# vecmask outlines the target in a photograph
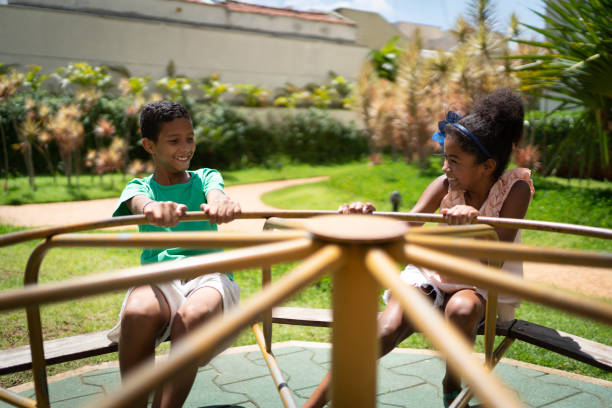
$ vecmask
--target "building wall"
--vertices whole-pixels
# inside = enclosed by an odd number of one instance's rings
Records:
[[[457,45],[455,38],[448,31],[443,31],[440,27],[406,22],[397,22],[395,25],[400,32],[405,36],[409,38],[413,37],[417,29],[419,30],[423,43],[423,48],[431,50],[444,50],[446,51]]]
[[[334,10],[339,14],[355,22],[357,26],[356,42],[371,49],[379,49],[395,36],[400,36],[399,45],[407,43],[408,39],[392,24],[385,19],[378,13],[370,12],[347,8],[341,8]]]
[[[150,75],[154,78],[165,76],[165,69],[171,59],[174,63],[177,73],[196,78],[213,73],[221,74],[221,81],[235,83],[253,83],[272,89],[289,81],[299,86],[309,82],[324,82],[330,70],[354,80],[369,49],[351,42],[349,38],[330,40],[319,35],[303,34],[307,28],[313,32],[320,32],[322,25],[342,36],[342,30],[355,29],[351,25],[304,21],[293,18],[259,15],[248,21],[243,13],[229,13],[221,7],[166,0],[137,0],[126,2],[111,0],[94,1],[48,0],[47,5],[60,5],[64,8],[37,8],[10,4],[0,7],[0,63],[39,64],[47,72],[71,62],[84,61],[94,64],[123,65],[134,75]],[[119,10],[127,3],[147,5],[148,18],[133,15],[133,11]],[[112,6],[117,13],[102,15],[91,12],[93,7]],[[194,22],[195,20],[223,22],[215,26]],[[297,25],[291,34],[280,35],[292,24]],[[91,7],[89,11],[66,10],[70,6],[84,8]],[[177,13],[194,21],[179,21],[173,13]]]

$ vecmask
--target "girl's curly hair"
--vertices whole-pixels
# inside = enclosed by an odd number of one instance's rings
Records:
[[[492,176],[496,179],[503,173],[508,164],[513,149],[519,142],[523,134],[524,108],[521,97],[509,89],[500,89],[477,101],[471,112],[457,122],[470,131],[490,153],[497,165]],[[477,163],[481,163],[489,159],[486,155],[474,142],[471,138],[465,135],[452,126],[448,124],[445,128],[445,133],[454,137],[464,151],[475,155]]]

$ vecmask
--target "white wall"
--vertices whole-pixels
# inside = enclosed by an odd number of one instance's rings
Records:
[[[282,35],[272,32],[215,28],[199,25],[132,18],[125,16],[102,16],[89,13],[10,5],[0,7],[0,63],[40,64],[46,72],[71,62],[86,61],[92,64],[123,65],[134,75],[151,75],[154,79],[163,76],[169,60],[174,60],[176,72],[195,78],[212,73],[221,74],[221,81],[235,83],[252,83],[271,88],[290,82],[300,86],[308,82],[322,82],[326,80],[328,71],[332,70],[352,80],[356,77],[368,50],[364,47],[344,41],[332,41],[296,35]],[[45,3],[67,7],[73,3],[82,8],[109,5],[119,9],[124,3],[143,7],[149,14],[180,13],[202,20],[214,20],[227,11],[220,7],[165,0],[132,0],[128,2],[113,0],[49,0]],[[273,26],[279,30],[286,29],[287,19],[315,31],[330,26],[341,31],[353,27],[342,24],[325,24],[281,17],[261,16],[251,20],[250,25]],[[232,13],[235,26],[242,24],[246,13]]]

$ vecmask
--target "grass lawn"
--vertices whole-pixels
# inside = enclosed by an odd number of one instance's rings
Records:
[[[78,180],[73,176],[72,183],[69,187],[66,177],[58,176],[56,181],[50,176],[36,176],[36,191],[30,188],[27,177],[17,177],[9,179],[7,192],[0,192],[0,205],[17,205],[24,204],[87,200],[118,197],[126,184],[134,176],[119,174],[109,174],[101,176],[82,175]],[[353,167],[361,167],[360,162],[348,165],[326,166],[286,165],[279,168],[254,168],[231,171],[220,170],[227,186],[267,181],[331,175],[344,172]]]
[[[402,211],[408,211],[428,183],[439,173],[435,167],[427,174],[420,174],[418,170],[402,163],[389,162],[373,167],[360,163],[329,167],[288,166],[280,170],[256,169],[223,173],[228,185],[285,178],[330,175],[330,180],[313,185],[293,187],[265,195],[267,204],[289,209],[335,209],[341,203],[356,200],[370,200],[382,211],[390,210],[388,198],[391,191],[398,190],[403,196]],[[577,186],[553,179],[536,178],[536,195],[529,211],[527,218],[593,225],[612,228],[612,186],[608,183],[591,183],[588,187]],[[45,306],[42,311],[45,340],[110,328],[115,323],[123,296],[122,292]],[[42,264],[41,283],[138,265],[138,249],[86,249],[53,249]],[[524,303],[517,313],[518,318],[528,320],[565,331],[606,344],[612,344],[612,328],[607,326],[529,303]],[[612,374],[516,341],[507,357],[605,379],[612,380]],[[27,257],[35,246],[35,241],[0,248],[0,290],[21,287]],[[612,251],[611,243],[580,237],[569,237],[557,234],[525,231],[524,242],[563,247]],[[24,311],[0,312],[0,350],[27,344],[27,330]],[[330,279],[326,277],[291,300],[287,304],[304,307],[329,307],[331,287]],[[331,332],[327,329],[274,325],[274,341],[297,340],[328,342]],[[242,288],[243,300],[259,290],[261,273],[257,270],[235,271],[235,278]],[[51,375],[84,365],[118,359],[114,354],[57,365],[48,368]],[[29,372],[0,377],[0,386],[9,386],[32,380]],[[429,348],[429,342],[420,335],[415,335],[403,343],[400,347]],[[254,344],[254,337],[246,330],[236,341],[235,345]],[[290,270],[293,265],[280,265],[273,268],[273,274],[278,277]],[[15,231],[14,227],[0,225],[0,233]],[[116,176],[117,194],[123,183],[120,176]],[[162,353],[168,351],[165,344],[158,351]],[[477,349],[482,349],[479,339]]]

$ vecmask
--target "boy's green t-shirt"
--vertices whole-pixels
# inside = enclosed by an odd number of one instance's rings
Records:
[[[144,195],[156,201],[170,201],[187,205],[187,211],[200,211],[200,204],[207,203],[206,196],[209,190],[217,189],[223,191],[224,183],[221,175],[217,170],[204,168],[194,171],[188,171],[190,179],[187,183],[171,185],[160,185],[153,179],[153,175],[142,179],[138,178],[131,180],[124,189],[120,197],[118,206],[113,213],[113,217],[120,216],[132,215],[125,202],[137,195]],[[181,248],[158,248],[156,249],[143,249],[141,256],[141,263],[144,264],[179,259],[190,256],[219,251],[209,249],[197,250]],[[174,227],[167,228],[146,224],[138,226],[140,232],[181,231],[217,231],[217,225],[204,221],[191,221],[189,222],[181,222]]]

